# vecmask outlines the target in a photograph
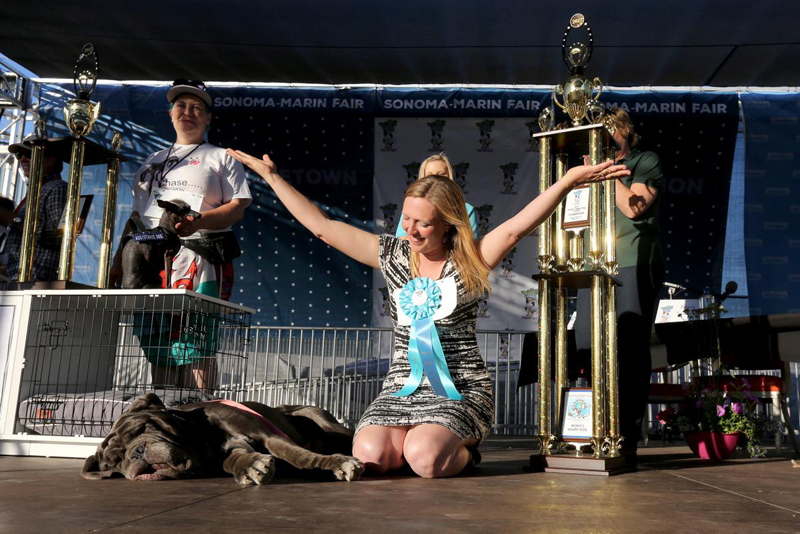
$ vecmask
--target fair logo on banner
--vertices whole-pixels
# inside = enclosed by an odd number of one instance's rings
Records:
[[[480,133],[479,143],[480,147],[476,150],[479,152],[492,152],[491,144],[492,142],[491,135],[496,121],[490,119],[475,123],[479,129]]]
[[[539,126],[538,121],[532,121],[530,122],[526,122],[525,125],[528,129],[529,133],[528,144],[527,152],[539,152],[538,144],[538,140],[532,137],[535,133],[539,133],[541,131]]]
[[[469,168],[470,164],[467,162],[461,162],[452,165],[454,174],[455,174],[454,181],[461,187],[462,193],[466,195],[468,193],[466,179],[467,181],[467,172]]]
[[[480,297],[478,298],[477,305],[477,318],[490,318],[489,312],[488,301],[489,293],[485,293]]]
[[[395,226],[395,216],[398,206],[398,205],[393,203],[391,204],[386,204],[378,208],[383,212],[384,226],[384,231],[387,233],[392,233]]]
[[[483,204],[485,205],[478,206],[474,208],[477,214],[478,218],[478,228],[479,236],[481,237],[485,236],[488,232],[490,227],[490,217],[494,206],[490,204]]]
[[[393,152],[397,150],[394,147],[394,141],[395,131],[398,121],[393,119],[390,119],[383,122],[380,122],[379,125],[382,129],[383,133],[383,148],[380,150],[386,152]]]
[[[417,180],[421,163],[422,162],[413,161],[402,166],[406,172],[406,187],[409,187],[413,182]]]
[[[515,276],[513,272],[514,265],[513,264],[513,258],[517,251],[515,246],[501,261],[500,272],[499,276],[507,278],[512,278]]]
[[[524,312],[523,319],[538,320],[538,290],[534,288],[529,289],[523,290],[521,292],[525,300],[524,303]]]
[[[502,194],[509,194],[514,195],[518,193],[514,190],[515,184],[515,176],[519,167],[519,163],[511,162],[500,166],[503,173],[503,185]]]
[[[427,123],[430,129],[431,135],[431,145],[428,150],[432,152],[438,152],[442,151],[443,141],[443,134],[446,124],[445,120],[440,119]]]

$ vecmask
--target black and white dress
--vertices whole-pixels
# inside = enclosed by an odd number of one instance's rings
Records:
[[[403,387],[411,372],[408,356],[410,325],[398,316],[397,295],[410,279],[410,248],[408,242],[383,234],[379,239],[380,266],[389,290],[391,315],[395,334],[394,355],[380,394],[367,409],[357,426],[356,433],[366,426],[409,426],[425,424],[437,424],[443,426],[463,439],[473,438],[480,441],[487,437],[493,421],[494,409],[491,377],[480,354],[475,332],[478,294],[467,292],[459,274],[450,260],[446,262],[437,285],[451,288],[454,300],[453,308],[447,316],[434,321],[449,370],[454,384],[463,397],[460,401],[435,394],[426,376],[416,391],[408,396],[401,397],[392,395]]]

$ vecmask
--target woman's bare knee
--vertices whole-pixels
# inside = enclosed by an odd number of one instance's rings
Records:
[[[367,470],[375,474],[383,474],[389,471],[401,468],[404,464],[403,453],[394,446],[390,436],[386,435],[382,432],[369,432],[364,428],[356,437],[353,444],[353,456],[365,463]]]
[[[469,459],[469,454],[458,436],[445,429],[429,425],[426,427],[416,427],[409,434],[404,444],[404,453],[405,459],[416,474],[424,478],[434,478],[454,476],[461,472]]]
[[[454,472],[454,461],[457,461],[459,454],[459,448],[441,447],[436,443],[427,442],[426,440],[412,440],[407,442],[404,451],[405,458],[409,465],[416,474],[424,478],[436,478],[450,476],[459,473],[461,468]]]

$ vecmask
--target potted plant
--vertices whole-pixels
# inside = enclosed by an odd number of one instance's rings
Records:
[[[766,453],[758,444],[769,433],[774,432],[774,423],[766,418],[766,414],[759,414],[757,408],[762,403],[751,395],[749,382],[744,378],[714,384],[715,387],[703,387],[700,383],[689,387],[688,396],[674,416],[675,423],[683,434],[690,448],[702,458],[722,460],[730,456],[738,445],[745,447],[752,458],[764,457]]]
[[[745,447],[753,459],[767,455],[758,443],[770,432],[774,432],[776,425],[756,408],[762,403],[750,393],[750,385],[745,378],[738,378],[724,365],[720,333],[721,317],[726,311],[721,304],[725,298],[736,291],[736,284],[730,281],[718,301],[706,288],[700,300],[700,307],[695,309],[685,309],[684,312],[693,328],[698,319],[709,319],[712,327],[710,332],[709,363],[712,367],[710,376],[698,377],[687,388],[687,396],[676,413],[661,412],[659,422],[667,428],[676,427],[682,432],[688,444],[695,454],[703,458],[721,460],[730,456],[738,445]],[[696,338],[701,338],[695,328]]]

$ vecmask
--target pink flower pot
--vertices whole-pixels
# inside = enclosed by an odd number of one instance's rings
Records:
[[[701,431],[690,433],[684,435],[687,443],[691,450],[702,459],[711,460],[723,460],[728,458],[735,450],[741,436],[740,432],[728,434]]]

